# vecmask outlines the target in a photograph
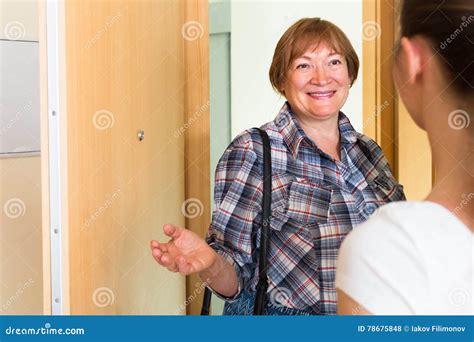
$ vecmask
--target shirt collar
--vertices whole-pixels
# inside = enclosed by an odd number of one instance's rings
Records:
[[[306,134],[301,127],[295,115],[292,111],[288,102],[285,102],[274,121],[278,128],[280,133],[283,137],[284,141],[288,147],[293,157],[296,158],[299,150],[300,144],[305,140],[314,146],[314,143]],[[356,143],[358,138],[357,133],[344,113],[339,112],[339,129],[341,137],[341,144],[347,143],[352,144]]]

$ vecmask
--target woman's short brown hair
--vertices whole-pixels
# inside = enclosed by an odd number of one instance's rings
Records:
[[[283,95],[282,87],[291,63],[297,58],[303,55],[309,48],[318,46],[321,43],[326,44],[336,52],[344,56],[347,64],[349,76],[351,80],[351,86],[356,79],[359,67],[359,59],[352,45],[347,37],[342,30],[331,22],[317,18],[303,18],[292,25],[283,35],[276,46],[272,62],[269,73],[271,83],[274,89]]]

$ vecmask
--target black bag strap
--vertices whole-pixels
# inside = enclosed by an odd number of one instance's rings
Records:
[[[263,149],[263,193],[262,216],[262,222],[260,236],[260,246],[258,270],[259,270],[258,278],[258,282],[256,286],[256,294],[253,315],[263,315],[266,302],[266,294],[268,287],[268,278],[267,274],[268,264],[268,254],[270,246],[269,233],[271,209],[272,177],[271,148],[269,137],[264,129],[256,128],[258,130],[261,137]],[[201,315],[209,315],[212,293],[210,289],[206,287],[201,311]]]
[[[269,138],[265,130],[258,129],[262,139],[263,147],[263,195],[262,218],[262,223],[260,231],[260,246],[258,270],[259,270],[259,277],[256,289],[256,296],[254,308],[254,315],[263,315],[263,311],[266,303],[266,294],[268,287],[268,279],[267,274],[268,264],[269,238],[269,233],[271,209],[272,178],[271,149]]]

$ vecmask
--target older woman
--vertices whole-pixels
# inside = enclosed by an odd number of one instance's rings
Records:
[[[367,137],[355,131],[347,118],[340,110],[346,100],[351,86],[357,77],[359,63],[356,53],[344,33],[332,23],[316,18],[307,18],[297,22],[286,31],[277,44],[270,70],[271,83],[287,100],[274,120],[262,126],[270,138],[272,157],[272,198],[270,227],[269,278],[267,314],[336,314],[335,266],[339,247],[344,237],[358,224],[366,220],[375,209],[385,203],[404,199],[402,188],[393,177],[388,164],[377,144]],[[256,245],[262,214],[262,144],[258,131],[248,129],[234,139],[219,161],[215,181],[215,208],[206,241],[189,231],[172,225],[164,225],[164,233],[173,238],[167,243],[151,242],[152,253],[157,262],[172,271],[186,275],[197,272],[215,293],[226,300],[224,314],[251,314],[258,275],[257,270],[258,251]]]

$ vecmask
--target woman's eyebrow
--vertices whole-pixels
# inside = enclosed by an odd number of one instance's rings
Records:
[[[330,53],[327,55],[322,57],[326,58],[336,56],[342,56],[342,54],[337,52],[332,52],[334,53]],[[302,59],[311,60],[312,58],[312,57],[307,55],[304,55],[299,57],[295,58],[297,59]]]

